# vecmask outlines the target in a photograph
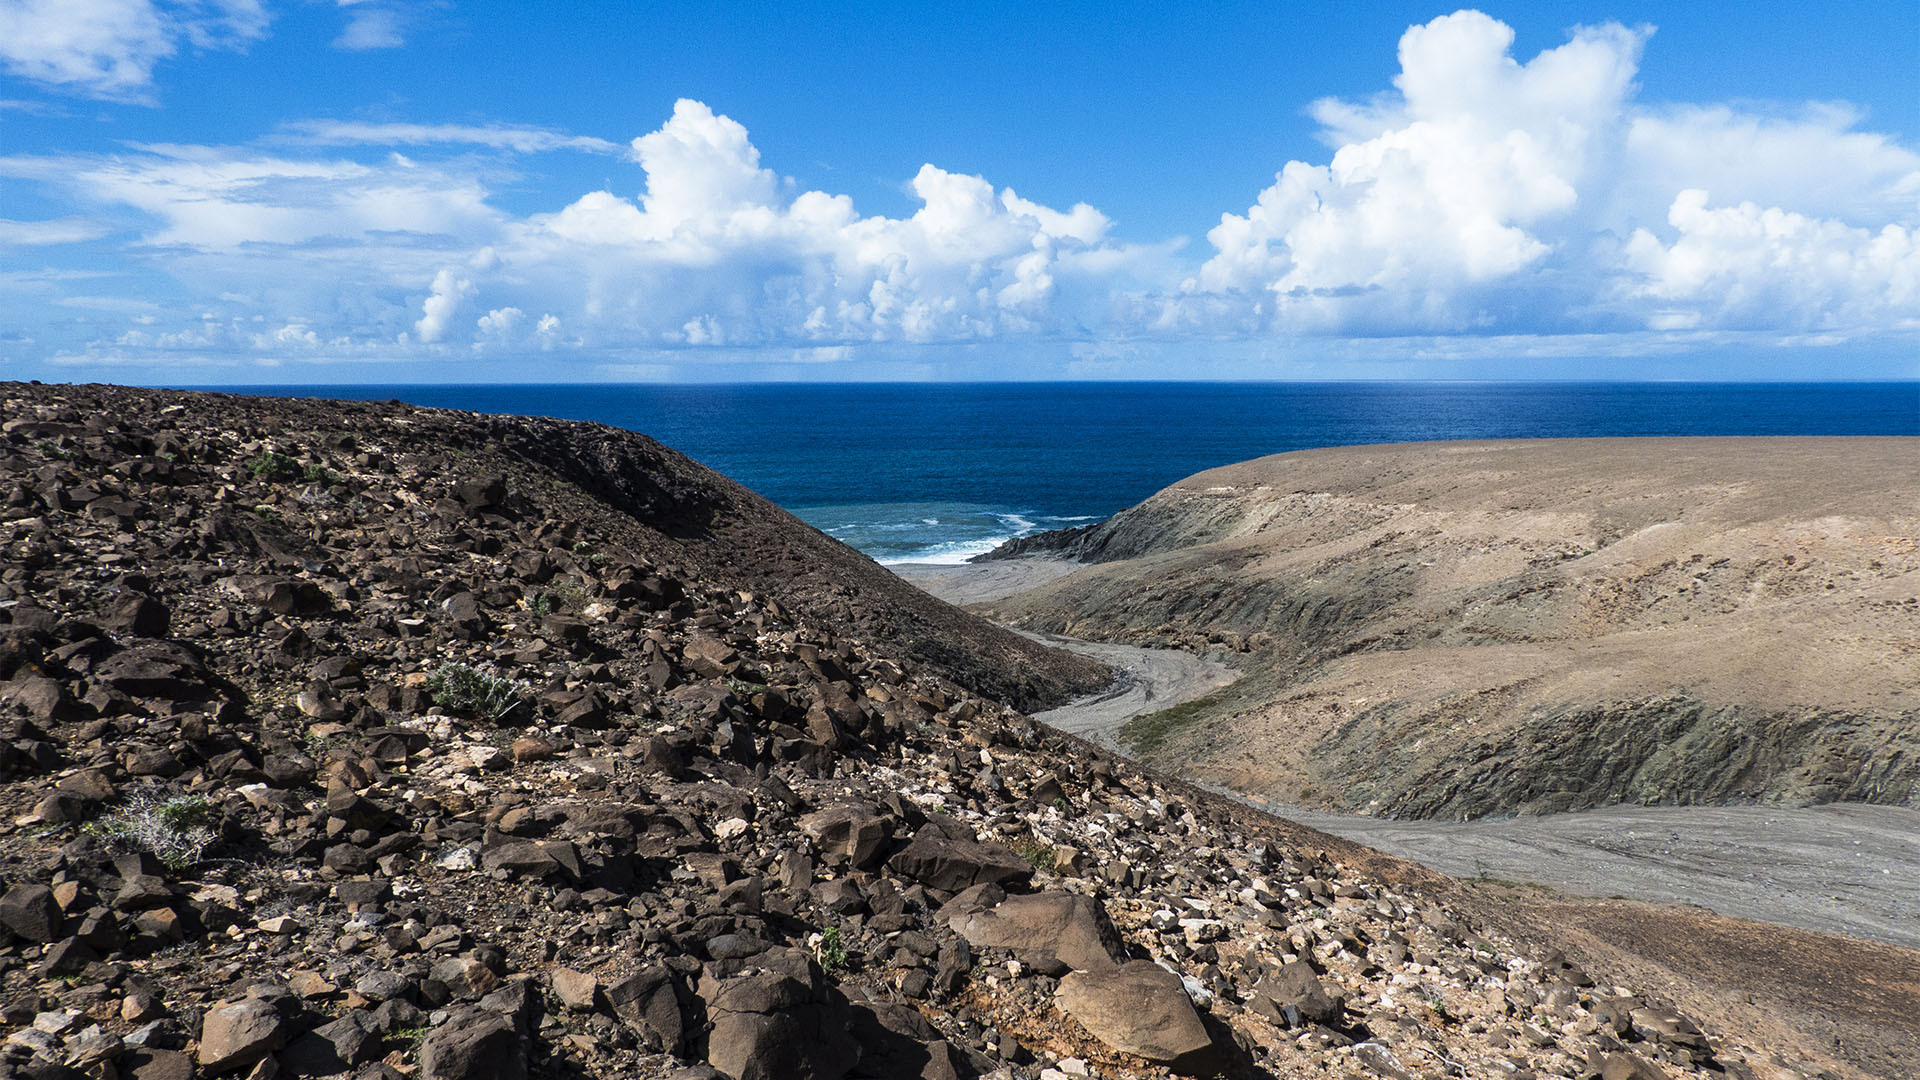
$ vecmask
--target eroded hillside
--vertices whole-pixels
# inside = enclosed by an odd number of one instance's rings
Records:
[[[1025,546],[1098,564],[990,607],[997,619],[1074,636],[1241,653],[1248,677],[1199,705],[1136,723],[1128,734],[1151,762],[1285,801],[1400,816],[1462,816],[1569,809],[1617,802],[1866,801],[1911,805],[1920,771],[1920,439],[1775,439],[1523,440],[1357,447],[1289,453],[1198,474],[1095,527]]]

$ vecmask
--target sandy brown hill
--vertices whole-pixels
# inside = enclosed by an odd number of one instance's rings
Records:
[[[1614,802],[1861,801],[1912,804],[1920,769],[1920,439],[1710,438],[1436,443],[1338,448],[1279,455],[1194,475],[1094,528],[1054,540],[1052,551],[1099,564],[992,607],[997,618],[1076,636],[1244,652],[1250,676],[1209,702],[1135,724],[1130,735],[1150,761],[1282,800],[1411,817],[1570,809]]]

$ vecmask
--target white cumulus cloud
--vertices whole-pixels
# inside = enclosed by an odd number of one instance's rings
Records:
[[[1245,209],[1221,214],[1203,242],[1123,243],[1093,205],[1045,206],[987,178],[924,163],[903,184],[914,209],[899,216],[864,213],[846,193],[804,189],[763,160],[745,125],[699,101],[679,100],[658,128],[625,142],[506,123],[294,121],[248,146],[129,145],[117,153],[0,156],[0,176],[53,195],[47,221],[0,221],[0,243],[14,248],[126,237],[120,297],[104,281],[39,276],[1,285],[19,299],[5,320],[77,354],[87,348],[326,357],[577,355],[583,364],[702,365],[751,355],[855,365],[936,345],[959,357],[983,342],[1058,342],[1091,371],[1200,341],[1210,350],[1279,357],[1300,336],[1401,338],[1409,356],[1485,348],[1552,359],[1691,341],[1844,341],[1920,332],[1920,154],[1844,105],[1639,104],[1639,56],[1658,41],[1649,27],[1577,26],[1561,46],[1518,60],[1508,26],[1465,10],[1407,30],[1392,88],[1372,98],[1312,103],[1329,154],[1284,163]],[[502,208],[527,205],[527,156],[562,150],[607,155],[603,190],[566,189],[529,211]],[[193,303],[178,311],[145,299],[155,275]],[[62,306],[98,313],[99,322],[56,317]],[[108,324],[113,312],[152,323]]]
[[[631,151],[645,173],[644,189],[635,200],[605,190],[587,194],[555,213],[534,216],[499,248],[503,275],[546,282],[556,298],[568,291],[587,297],[585,314],[596,335],[692,345],[825,341],[954,340],[1069,328],[1071,315],[1050,304],[1063,279],[1106,276],[1098,260],[1127,254],[1105,240],[1108,219],[1084,203],[1065,211],[1043,207],[983,179],[924,165],[908,185],[922,207],[910,217],[861,216],[848,197],[814,190],[784,197],[776,174],[764,168],[744,126],[698,102],[682,99],[661,129],[633,140]]]
[[[1912,225],[1920,202],[1920,157],[1883,135],[1851,130],[1859,116],[1841,107],[1810,107],[1793,117],[1754,116],[1723,105],[1642,109],[1633,102],[1639,56],[1653,30],[1612,24],[1575,28],[1568,43],[1521,63],[1511,56],[1512,28],[1477,11],[1461,11],[1409,29],[1400,41],[1395,93],[1367,102],[1321,101],[1313,109],[1335,151],[1327,165],[1290,161],[1244,214],[1225,214],[1207,236],[1215,252],[1158,315],[1161,327],[1187,329],[1227,323],[1245,332],[1446,333],[1500,331],[1561,333],[1625,328],[1783,328],[1832,324],[1868,331],[1903,325],[1914,317]],[[1703,187],[1738,205],[1708,211]]]
[[[1667,219],[1677,238],[1665,244],[1648,229],[1636,230],[1626,248],[1627,265],[1641,277],[1631,291],[1661,304],[1651,317],[1658,326],[1692,327],[1704,324],[1734,328],[1775,328],[1829,330],[1892,324],[1920,328],[1920,232],[1889,224],[1875,231],[1747,202],[1712,208],[1706,190],[1690,189],[1676,197]]]
[[[198,50],[242,48],[265,35],[270,20],[259,0],[176,0],[170,3],[151,0],[9,0],[0,6],[0,62],[10,74],[55,88],[106,100],[146,102],[155,65],[187,47]]]
[[[429,294],[422,305],[422,316],[414,323],[414,331],[419,341],[430,344],[440,342],[453,319],[476,291],[473,283],[450,268],[439,270],[432,281]],[[490,319],[499,313],[490,313]],[[487,325],[483,318],[482,329]]]

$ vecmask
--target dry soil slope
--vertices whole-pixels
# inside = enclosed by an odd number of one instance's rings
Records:
[[[1200,473],[1068,541],[1060,553],[1099,564],[993,606],[993,615],[1024,627],[1096,639],[1245,651],[1250,675],[1215,699],[1134,726],[1130,735],[1148,760],[1255,793],[1329,808],[1421,817],[1563,810],[1619,802],[1671,803],[1863,801],[1912,805],[1920,773],[1920,443],[1908,438],[1713,438],[1456,442],[1335,448],[1284,454]]]

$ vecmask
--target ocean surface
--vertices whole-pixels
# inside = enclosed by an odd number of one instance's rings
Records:
[[[882,562],[960,562],[1014,536],[1099,520],[1194,472],[1268,454],[1322,446],[1449,439],[1620,436],[1920,434],[1920,383],[1337,383],[772,384],[712,385],[406,385],[225,387],[232,392],[368,400],[400,399],[418,405],[591,420],[643,432],[743,483],[821,529]]]

